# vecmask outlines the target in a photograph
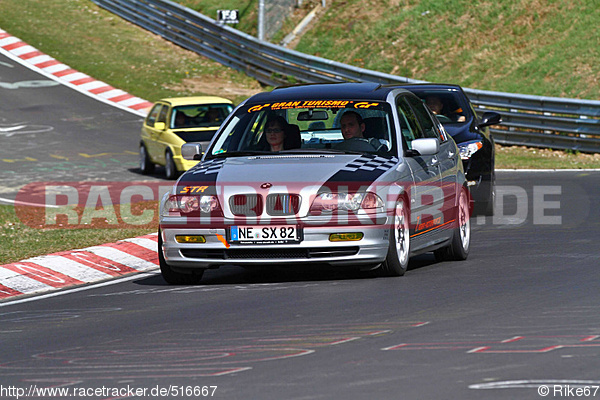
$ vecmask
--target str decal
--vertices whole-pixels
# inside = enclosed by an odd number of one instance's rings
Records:
[[[185,194],[202,193],[209,187],[207,186],[186,186],[180,188],[178,194]]]

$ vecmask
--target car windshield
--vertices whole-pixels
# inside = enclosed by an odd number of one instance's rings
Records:
[[[170,125],[170,129],[202,128],[200,127],[218,127],[233,110],[233,106],[230,104],[204,104],[200,105],[189,105],[174,107],[171,114]]]
[[[285,153],[312,152],[345,153],[371,153],[384,156],[395,154],[396,150],[395,132],[392,115],[388,104],[380,101],[372,101],[340,99],[307,100],[262,104],[246,104],[238,108],[232,117],[221,130],[219,135],[207,153],[207,158],[280,152]],[[351,139],[347,133],[345,140],[342,132],[343,119],[354,121],[345,125],[353,124],[360,133]]]
[[[469,106],[464,97],[457,89],[411,89],[410,90],[423,100],[436,116],[442,124],[460,124],[470,121],[470,111]]]

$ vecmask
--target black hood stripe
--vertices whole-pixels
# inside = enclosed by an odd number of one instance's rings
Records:
[[[331,183],[366,182],[371,182],[375,180],[385,172],[398,164],[399,159],[395,157],[387,158],[374,155],[363,155],[347,164],[331,177],[325,184],[325,186]]]
[[[177,193],[185,193],[187,187],[207,187],[203,189],[202,194],[212,195],[216,195],[216,184],[218,175],[227,159],[224,158],[222,159],[213,159],[200,162],[181,178],[177,185]]]

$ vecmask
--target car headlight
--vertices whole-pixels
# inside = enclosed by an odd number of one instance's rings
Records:
[[[466,142],[458,144],[459,152],[460,156],[462,160],[467,160],[471,158],[473,154],[474,154],[483,147],[483,145],[482,141],[468,141],[470,142]]]
[[[315,198],[309,211],[318,213],[327,212],[332,212],[340,210],[345,211],[358,211],[359,209],[370,210],[376,210],[383,209],[384,203],[380,197],[374,193],[370,192],[358,193],[328,193],[322,193]]]
[[[163,203],[161,210],[161,216],[169,216],[194,213],[207,214],[215,212],[221,212],[221,208],[217,196],[211,195],[191,196],[193,195],[170,195]]]

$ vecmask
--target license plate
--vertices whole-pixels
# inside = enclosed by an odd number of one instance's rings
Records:
[[[275,244],[296,243],[301,241],[299,228],[296,226],[285,225],[287,226],[232,226],[230,232],[230,240],[232,243],[247,244]]]

